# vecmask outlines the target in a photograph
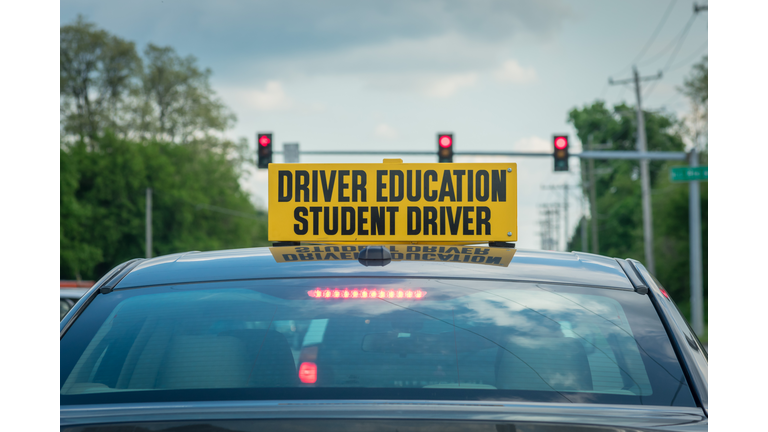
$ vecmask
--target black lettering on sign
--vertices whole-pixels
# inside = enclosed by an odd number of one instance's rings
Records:
[[[306,234],[308,230],[307,221],[305,218],[308,215],[306,207],[296,207],[294,211],[294,216],[296,221],[301,224],[294,224],[294,232],[298,235],[302,235]]]
[[[335,235],[338,231],[339,226],[338,221],[338,207],[334,206],[333,209],[333,215],[331,219],[330,214],[330,208],[326,206],[323,211],[324,225],[324,231],[326,235]],[[333,224],[333,228],[330,227],[329,218]]]
[[[313,254],[309,253],[307,254],[298,254],[300,260],[303,261],[308,261],[315,260],[315,256]]]
[[[499,264],[500,266],[501,257],[487,257],[486,260],[486,264]]]
[[[452,179],[451,175],[449,170],[444,170],[443,178],[440,190],[439,201],[442,202],[444,201],[446,197],[451,199],[449,200],[455,203],[456,198],[453,186]]]
[[[357,212],[357,219],[358,235],[368,235],[368,230],[364,229],[364,225],[367,225],[368,219],[364,217],[366,212],[370,211],[368,207],[358,207]]]
[[[317,170],[312,170],[312,202],[317,202]]]
[[[390,181],[389,188],[390,186],[389,202],[398,202],[402,201],[404,194],[404,176],[402,171],[398,170],[390,170]]]
[[[309,210],[312,214],[312,221],[313,235],[318,235],[319,233],[319,225],[320,227],[319,218],[319,214],[322,210],[322,207],[316,206],[312,206],[314,207],[309,207]]]
[[[477,235],[491,235],[490,217],[491,213],[490,208],[482,206],[483,207],[477,207],[477,214],[476,231]],[[483,233],[483,228],[485,229]]]
[[[370,235],[385,235],[385,207],[371,207],[371,226]]]
[[[390,235],[395,235],[395,219],[396,221],[395,214],[399,211],[399,207],[387,207],[387,212],[389,212],[390,216]]]
[[[367,184],[367,176],[365,171],[359,170],[352,170],[352,202],[358,202],[359,197],[361,202],[367,202],[367,197],[365,188]]]
[[[435,254],[433,253],[426,253],[422,255],[422,259],[425,261],[434,261],[435,259]],[[429,258],[430,257],[432,258]]]
[[[283,260],[286,261],[297,261],[298,259],[298,257],[294,254],[282,254]]]
[[[419,246],[413,246],[409,245],[408,247],[407,245],[407,252],[417,252],[421,251],[421,247]]]
[[[506,202],[506,170],[492,170],[492,184],[491,188],[492,192],[492,201],[495,202],[499,201],[502,202]]]
[[[422,252],[429,252],[433,253],[437,251],[437,247],[435,246],[429,247],[431,246],[423,246],[422,248]]]
[[[297,170],[295,173],[296,183],[295,202],[302,202],[302,194],[304,198],[304,202],[309,202],[309,173],[304,170]]]
[[[406,260],[417,261],[421,260],[420,259],[420,254],[418,253],[407,253],[406,256]]]
[[[474,219],[470,217],[470,213],[474,211],[474,207],[465,206],[463,209],[463,220],[464,218],[463,227],[463,235],[474,235],[474,231],[469,228],[473,220]]]
[[[309,247],[303,246],[298,246],[300,247],[296,247],[296,252],[298,253],[309,252]]]
[[[427,201],[432,202],[436,200],[438,195],[437,191],[430,191],[430,182],[429,177],[436,181],[438,177],[435,170],[427,170],[424,174],[424,199]]]
[[[455,208],[455,214],[453,214],[453,210],[451,207],[447,207],[448,221],[451,235],[457,235],[459,228],[459,222],[461,218],[461,214],[462,208],[461,206]]]
[[[341,235],[351,235],[355,234],[355,208],[345,206],[341,208]],[[341,174],[340,177],[341,180]]]
[[[403,258],[403,253],[392,252],[391,254],[392,260],[402,260]]]
[[[438,235],[437,222],[436,223],[437,215],[437,209],[434,207],[428,206],[424,208],[424,235]],[[432,228],[430,231],[430,227]]]
[[[387,198],[384,195],[384,190],[386,189],[386,185],[383,181],[383,177],[387,174],[387,170],[377,170],[377,179],[376,183],[377,195],[377,202],[387,202]]]
[[[421,197],[421,170],[416,170],[416,177],[414,183],[413,176],[413,171],[408,169],[407,174],[407,186],[406,188],[408,201],[415,202],[419,201]]]
[[[344,196],[344,191],[349,188],[349,184],[346,183],[345,178],[347,176],[349,176],[350,172],[349,170],[339,170],[338,193],[338,198],[337,196],[339,202],[350,202],[349,197]]]
[[[468,170],[467,177],[467,182],[468,202],[473,202],[474,179],[473,174],[473,170]]]
[[[464,170],[454,170],[453,173],[456,177],[457,181],[456,182],[456,197],[459,202],[463,201],[462,200],[462,192],[463,188],[462,183],[463,176],[465,175],[466,171]]]
[[[479,170],[476,175],[476,179],[475,183],[476,189],[476,193],[475,193],[477,200],[483,202],[488,200],[489,194],[489,175],[487,170]]]
[[[485,261],[485,257],[483,256],[472,256],[471,258],[471,262],[476,263],[481,263]]]
[[[421,230],[421,209],[418,207],[413,207],[409,206],[407,209],[407,235],[416,235],[420,234]]]
[[[332,199],[332,195],[335,182],[336,178],[336,171],[334,170],[330,172],[330,178],[328,181],[326,178],[326,171],[320,171],[320,174],[322,185],[324,200],[326,202],[330,202]],[[326,208],[326,215],[327,213],[327,206]]]
[[[278,172],[278,202],[288,202],[292,200],[292,173],[289,171],[282,170]]]
[[[479,255],[488,255],[490,251],[490,249],[488,248],[476,248],[475,247],[474,254]],[[478,212],[479,214],[479,210],[478,208]]]
[[[312,202],[316,203],[318,200],[318,171],[313,169],[312,174]]]
[[[346,245],[344,246],[342,246],[342,251],[348,252],[352,252],[357,251],[357,250],[356,246],[352,246]]]
[[[441,205],[440,210],[440,235],[445,235],[446,219],[446,207]]]

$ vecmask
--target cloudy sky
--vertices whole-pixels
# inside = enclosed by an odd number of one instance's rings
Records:
[[[256,131],[272,131],[279,150],[284,142],[298,142],[303,150],[387,149],[434,151],[437,131],[453,131],[456,151],[550,151],[552,134],[569,133],[578,152],[580,145],[566,119],[568,110],[602,99],[612,104],[624,101],[634,104],[634,91],[626,86],[608,86],[608,76],[618,79],[631,77],[631,65],[637,63],[642,76],[665,70],[663,79],[645,89],[644,108],[685,114],[689,106],[676,90],[690,70],[690,65],[707,53],[707,11],[694,16],[692,0],[640,1],[438,1],[207,1],[181,0],[110,2],[83,0],[61,0],[60,24],[72,23],[79,13],[113,34],[136,42],[140,50],[148,43],[173,46],[180,54],[197,56],[200,66],[212,68],[214,88],[239,119],[231,134],[231,138],[246,137],[252,147]],[[573,229],[581,215],[578,163],[573,158],[570,173],[553,173],[550,158],[516,158],[519,174],[519,247],[540,248],[539,205],[563,200],[562,193],[542,189],[542,185],[572,184],[569,223]],[[242,181],[256,203],[266,207],[266,171],[252,172]],[[381,157],[303,157],[302,162],[378,162]],[[435,162],[437,157],[403,157],[405,162]],[[455,157],[455,162],[511,160],[505,159]]]

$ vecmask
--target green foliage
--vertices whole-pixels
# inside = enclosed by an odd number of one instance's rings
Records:
[[[96,279],[121,262],[145,255],[145,190],[153,188],[153,256],[193,250],[207,250],[267,245],[266,213],[256,210],[239,183],[247,145],[231,143],[217,134],[231,127],[235,118],[218,98],[210,85],[211,70],[200,70],[193,56],[181,58],[172,48],[149,44],[144,51],[144,61],[137,53],[134,43],[118,38],[79,17],[75,22],[60,28],[60,94],[62,145],[60,152],[60,271],[62,279]]]
[[[61,278],[97,278],[118,263],[145,255],[145,189],[150,186],[153,190],[153,256],[192,250],[208,250],[266,245],[266,214],[255,210],[247,195],[240,187],[236,160],[227,156],[230,152],[221,152],[221,146],[199,141],[184,145],[153,141],[142,143],[122,139],[108,132],[94,140],[90,150],[81,141],[61,151]]]

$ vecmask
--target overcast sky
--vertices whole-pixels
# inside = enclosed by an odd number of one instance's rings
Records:
[[[277,151],[284,142],[298,142],[303,150],[385,149],[390,150],[436,150],[436,132],[453,131],[456,151],[550,151],[552,134],[569,133],[576,152],[581,148],[574,130],[566,121],[568,110],[602,99],[612,104],[624,101],[635,105],[634,91],[626,86],[608,86],[608,78],[629,78],[635,61],[642,75],[652,75],[665,68],[664,78],[646,90],[642,106],[651,110],[667,110],[683,116],[689,106],[676,90],[694,63],[707,53],[707,12],[699,13],[692,23],[693,1],[387,1],[202,1],[178,0],[117,2],[61,0],[60,24],[72,23],[79,13],[113,34],[135,42],[140,50],[148,43],[173,46],[181,55],[194,55],[202,66],[212,69],[214,88],[239,119],[230,137],[246,137],[252,147],[256,131],[273,131]],[[519,248],[540,248],[539,204],[563,201],[562,193],[542,190],[542,185],[569,183],[576,192],[579,180],[578,161],[572,158],[570,173],[553,173],[550,158],[517,158],[519,193]],[[266,206],[266,171],[253,172],[242,182],[258,204]],[[377,162],[382,158],[302,156],[301,162]],[[569,223],[573,229],[582,213],[578,191],[570,199]],[[403,157],[405,162],[436,162],[436,157]],[[455,157],[456,162],[506,159]],[[666,15],[666,19],[649,48],[643,50]]]

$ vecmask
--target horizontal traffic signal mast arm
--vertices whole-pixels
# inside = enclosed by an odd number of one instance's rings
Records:
[[[586,151],[581,153],[571,153],[569,157],[578,157],[586,159],[628,159],[637,160],[641,159],[658,160],[687,160],[688,154],[684,152],[646,152],[642,154],[636,151]],[[299,152],[304,155],[379,155],[394,156],[421,155],[434,156],[435,151],[381,151],[377,150],[367,151],[305,151],[303,150]],[[468,152],[454,152],[454,156],[505,156],[528,157],[552,157],[552,152],[523,152],[472,151]],[[273,151],[273,154],[282,154],[282,151]]]
[[[688,153],[684,152],[671,152],[653,151],[649,152],[627,151],[586,151],[578,154],[571,154],[571,156],[586,159],[630,159],[637,160],[641,159],[656,160],[679,160],[683,161],[688,159]]]

